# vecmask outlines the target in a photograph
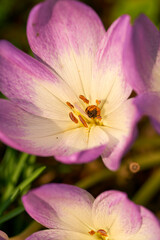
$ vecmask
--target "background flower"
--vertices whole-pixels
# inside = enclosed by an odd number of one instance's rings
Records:
[[[96,239],[119,240],[123,239],[130,240],[159,240],[160,234],[160,225],[158,221],[151,212],[141,206],[136,205],[127,198],[126,194],[121,192],[112,190],[102,193],[95,199],[86,191],[77,187],[63,184],[48,184],[34,190],[30,191],[27,195],[23,196],[23,203],[26,210],[34,219],[49,229],[35,233],[26,240],[39,239],[49,240],[53,239],[60,240],[64,239],[69,240],[73,240],[77,239],[82,240]]]
[[[0,230],[0,240],[8,240],[8,236],[3,232]]]
[[[125,55],[125,59],[124,57],[126,68],[125,67],[127,79],[130,81],[133,88],[139,95],[137,99],[137,106],[139,110],[142,114],[150,116],[153,124],[156,130],[160,133],[160,72],[160,34],[156,27],[145,15],[141,15],[135,22],[133,28],[131,36],[128,42],[128,51],[126,48]]]

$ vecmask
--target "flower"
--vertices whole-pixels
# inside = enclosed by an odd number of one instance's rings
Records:
[[[4,233],[4,232],[0,230],[0,240],[8,240],[8,235],[7,237],[6,233]]]
[[[25,209],[30,216],[50,230],[38,231],[26,239],[29,240],[49,240],[53,239],[60,240],[76,240],[74,239],[83,240],[90,240],[94,239],[109,240],[160,240],[160,225],[158,219],[148,210],[142,206],[139,206],[135,204],[127,198],[126,194],[119,191],[112,190],[103,192],[95,199],[85,190],[74,186],[63,184],[47,184],[31,191],[28,194],[24,195],[22,199]]]
[[[72,0],[61,0],[57,1],[49,0],[35,6],[29,16],[27,28],[27,34],[30,46],[35,55],[36,59],[29,56],[19,50],[6,41],[0,41],[0,89],[4,95],[11,100],[0,100],[0,139],[7,144],[19,150],[32,154],[44,156],[55,156],[56,159],[64,163],[82,163],[90,161],[101,155],[106,166],[112,170],[116,170],[119,166],[121,158],[135,138],[136,132],[134,127],[139,117],[132,99],[128,99],[132,90],[128,83],[124,78],[123,59],[123,53],[125,45],[126,36],[130,34],[131,29],[129,16],[125,15],[115,21],[106,33],[102,24],[98,16],[91,8],[80,2]]]
[[[156,130],[160,133],[160,72],[160,33],[154,25],[145,15],[141,15],[135,22],[132,31],[128,39],[128,44],[126,44],[126,48],[124,60],[125,70],[126,76],[131,85],[136,92],[139,96],[136,101],[138,100],[137,106],[141,114],[147,115],[151,117],[151,120]],[[126,49],[128,45],[128,50]]]

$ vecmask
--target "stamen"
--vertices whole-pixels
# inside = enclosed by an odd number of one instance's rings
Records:
[[[84,126],[84,127],[88,128],[88,126],[86,122],[82,117],[81,115],[78,115],[79,119]]]
[[[66,103],[72,110],[74,107],[70,102],[66,102]]]
[[[103,236],[107,236],[106,237],[108,236],[106,231],[102,229],[100,229],[96,232]]]
[[[100,121],[102,120],[102,117],[100,116],[96,116],[98,117],[94,118]]]
[[[88,233],[93,236],[95,233],[95,232],[96,231],[92,230]]]
[[[82,95],[80,95],[79,98],[84,102],[88,104],[89,104],[89,100],[87,99]]]
[[[72,112],[70,112],[69,115],[70,119],[77,124],[78,123],[78,119],[74,116]]]
[[[98,105],[102,102],[100,100],[96,100],[96,104]]]

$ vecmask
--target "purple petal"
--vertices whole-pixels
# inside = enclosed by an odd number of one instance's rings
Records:
[[[94,199],[88,192],[84,190],[77,187],[63,184],[48,184],[34,190],[30,191],[27,195],[23,196],[23,203],[26,210],[30,215],[30,216],[43,225],[49,228],[62,229],[66,230],[77,231],[81,233],[85,233],[89,231],[92,224],[91,217],[91,210]]]
[[[73,240],[77,239],[78,240],[90,240],[91,238],[89,234],[90,233],[87,233],[85,234],[72,231],[69,231],[58,229],[54,230],[46,230],[37,232],[33,234],[25,240],[60,240],[64,239],[67,240]]]
[[[159,57],[157,58],[158,53],[159,55],[160,43],[160,34],[155,26],[145,15],[141,15],[135,22],[132,30],[132,34],[130,38],[128,39],[128,43],[126,46],[126,50],[124,56],[124,62],[126,74],[126,76],[131,85],[136,92],[140,93],[150,89],[154,89],[156,90],[154,87],[155,76],[152,75],[152,71],[154,66],[157,60],[157,68],[159,68],[160,66],[159,61]]]
[[[8,240],[9,239],[7,235],[7,234],[0,230],[0,240]]]
[[[69,121],[52,120],[45,118],[36,116],[26,112],[18,107],[14,104],[7,100],[1,99],[0,102],[0,139],[4,142],[12,147],[25,152],[37,155],[48,156],[54,155],[55,153],[59,154],[65,152],[67,148],[65,144],[66,140],[65,141],[66,132],[68,134],[68,129],[72,129],[72,134],[74,134],[74,127],[73,123],[69,120]],[[68,150],[72,151],[72,147]]]
[[[67,121],[58,120],[54,120],[36,116],[26,112],[18,107],[10,101],[1,99],[0,102],[0,139],[5,143],[16,149],[32,154],[43,156],[51,156],[55,155],[56,158],[61,161],[69,164],[74,163],[81,163],[88,162],[92,160],[97,158],[102,153],[106,146],[107,137],[105,133],[103,139],[104,143],[100,141],[102,138],[98,137],[98,141],[94,141],[94,138],[99,135],[94,134],[95,136],[91,137],[93,144],[88,149],[88,145],[91,140],[88,140],[88,133],[84,127],[77,127],[77,125],[68,119]]]
[[[93,100],[98,99],[103,101],[107,100],[105,103],[109,109],[113,109],[118,106],[124,101],[128,98],[132,90],[127,81],[125,81],[123,66],[123,52],[125,48],[126,39],[128,34],[130,34],[130,29],[131,29],[129,16],[124,15],[118,19],[114,22],[106,33],[99,47],[97,52],[96,57],[93,68],[93,79],[91,85],[91,95]]]
[[[145,208],[141,206],[140,210],[141,210],[142,221],[142,225],[139,231],[135,234],[131,240],[137,239],[137,240],[141,239],[140,240],[158,240],[160,239],[160,223],[158,219],[148,210]]]
[[[65,101],[77,101],[77,98],[71,89],[51,70],[44,65],[21,51],[13,46],[13,45],[6,41],[0,41],[0,91],[26,111],[33,113],[39,116],[44,116],[48,118],[58,119],[62,119],[64,120],[68,119],[68,108]]]
[[[130,99],[120,105],[120,107],[116,109],[112,112],[104,117],[104,126],[101,128],[108,134],[109,138],[109,142],[105,150],[102,154],[102,158],[104,162],[104,163],[109,169],[113,170],[117,170],[120,164],[120,161],[124,154],[128,151],[130,146],[131,146],[137,135],[137,130],[135,127],[140,117],[140,115],[137,110],[134,103],[134,99]]]
[[[99,43],[104,35],[105,31],[100,19],[94,11],[88,6],[80,2],[71,0],[61,0],[57,1],[49,0],[35,6],[31,12],[28,21],[27,32],[28,38],[31,48],[35,54],[57,71],[58,73],[79,95],[87,93],[87,85],[88,79],[91,79],[91,72],[92,61]]]
[[[73,164],[77,163],[77,164],[89,162],[93,160],[94,160],[100,156],[105,149],[106,147],[106,145],[103,145],[89,149],[83,150],[75,153],[71,155],[65,156],[56,156],[55,154],[55,158],[60,161],[66,164],[70,164],[75,163]]]
[[[92,212],[92,216],[94,223],[95,227],[98,229],[109,229],[110,231],[110,235],[111,235],[113,239],[122,239],[120,234],[122,234],[122,236],[126,235],[126,236],[137,232],[140,228],[142,221],[141,223],[140,207],[135,204],[128,199],[125,193],[120,192],[111,190],[112,191],[107,191],[99,195],[95,200],[93,204]]]
[[[150,116],[153,124],[156,130],[160,133],[160,93],[158,92],[145,92],[147,93],[142,94],[135,98],[135,100],[134,100],[141,115],[145,115]]]

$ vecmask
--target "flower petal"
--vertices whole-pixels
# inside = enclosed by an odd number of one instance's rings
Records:
[[[0,240],[8,240],[9,239],[7,235],[7,234],[0,230]]]
[[[40,187],[36,189],[31,191],[22,198],[24,206],[26,210],[31,216],[33,218],[45,226],[49,228],[60,229],[64,230],[77,231],[80,233],[87,233],[90,229],[90,225],[92,225],[91,214],[91,210],[94,199],[88,192],[84,190],[74,186],[62,184],[48,184]]]
[[[66,150],[65,155],[59,155],[61,156],[56,155],[55,158],[64,163],[81,163],[88,162],[94,160],[102,154],[102,153],[105,149],[108,143],[108,134],[101,130],[101,128],[97,126],[98,127],[91,127],[90,130],[87,128],[82,127],[71,132],[66,132],[66,135],[70,134],[72,135],[65,138],[67,142],[67,138],[69,142],[65,143],[68,147],[72,145],[72,150],[73,154],[72,155],[69,149]],[[80,151],[77,150],[79,149]]]
[[[126,46],[125,57],[124,55],[125,73],[127,78],[133,88],[136,92],[141,93],[148,90],[156,90],[154,91],[160,90],[160,70],[159,72],[160,66],[160,34],[155,26],[145,15],[141,15],[135,22],[133,28],[131,37],[128,39],[128,43]]]
[[[140,208],[141,212],[142,220],[142,225],[140,229],[134,236],[129,239],[131,240],[149,240],[159,240],[160,236],[160,223],[158,219],[148,210],[145,208],[141,206]]]
[[[135,126],[138,121],[140,117],[140,115],[137,110],[134,103],[134,99],[129,99],[122,104],[114,111],[110,113],[103,118],[103,122],[104,126],[100,127],[107,133],[109,137],[109,142],[105,150],[102,154],[102,157],[105,164],[109,169],[113,170],[117,170],[120,164],[120,161],[125,152],[126,152],[132,143],[134,141],[137,134],[137,129],[136,131]]]
[[[122,102],[128,98],[131,93],[131,88],[128,84],[124,77],[123,60],[123,52],[125,47],[126,37],[130,32],[130,20],[129,16],[125,15],[118,19],[114,22],[106,33],[98,49],[96,56],[95,62],[93,68],[93,77],[91,85],[91,95],[93,103],[95,99],[102,100],[102,104],[106,103],[109,112],[115,108],[119,106]]]
[[[1,99],[0,102],[0,139],[4,141],[7,144],[21,151],[37,155],[48,156],[54,155],[55,153],[59,154],[63,152],[68,147],[62,143],[66,140],[60,136],[66,133],[66,131],[70,131],[77,127],[74,123],[68,119],[68,121],[55,120],[51,120],[46,118],[36,116],[26,112],[18,107],[14,104],[7,100]]]
[[[61,239],[70,240],[76,240],[74,239],[83,240],[89,240],[91,239],[90,235],[88,234],[89,236],[87,236],[87,234],[80,233],[72,231],[69,231],[58,229],[54,230],[46,230],[37,232],[33,234],[25,240],[63,240]]]
[[[152,122],[155,127],[156,131],[160,133],[160,93],[158,92],[154,92],[150,91],[152,92],[147,92],[142,94],[135,98],[135,104],[136,104],[139,111],[141,115],[146,115],[151,117]]]
[[[53,71],[43,64],[17,49],[13,45],[6,41],[0,41],[0,91],[26,111],[33,113],[39,116],[44,116],[48,118],[57,119],[67,120],[69,110],[66,104],[67,101],[72,101],[72,103],[78,101],[77,97],[64,81],[57,76]]]
[[[61,0],[57,1],[49,0],[35,6],[31,12],[28,21],[27,32],[28,38],[31,48],[35,54],[48,64],[75,90],[78,95],[82,94],[87,96],[87,87],[88,83],[91,79],[91,71],[92,61],[99,43],[105,31],[100,19],[97,15],[91,8],[80,2],[71,0]]]
[[[92,212],[92,216],[94,223],[95,227],[98,229],[103,229],[107,231],[111,237],[111,238],[119,240],[123,238],[122,236],[126,236],[137,232],[140,228],[142,221],[141,223],[141,218],[139,206],[133,203],[127,198],[126,194],[118,191],[110,190],[112,191],[107,191],[99,195],[95,200],[93,204]]]

